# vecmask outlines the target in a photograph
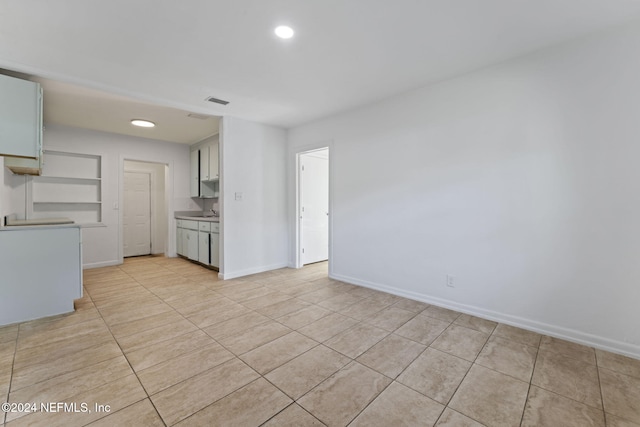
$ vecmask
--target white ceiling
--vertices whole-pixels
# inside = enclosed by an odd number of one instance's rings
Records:
[[[199,115],[188,117],[191,112],[137,101],[129,98],[52,80],[37,77],[30,79],[40,82],[44,92],[43,101],[44,124],[59,124],[127,135],[188,144],[196,143],[218,132],[219,117]],[[143,128],[134,126],[129,122],[133,119],[143,119],[152,121],[157,125],[153,128]]]
[[[106,121],[119,120],[147,111],[153,121],[153,110],[125,110],[123,97],[136,100],[138,106],[153,104],[185,112],[195,112],[216,116],[227,115],[285,127],[292,127],[511,58],[640,17],[640,1],[636,0],[263,0],[121,0],[99,1],[73,0],[1,0],[0,5],[0,66],[51,80],[50,93],[70,96],[74,100],[53,105],[58,109],[75,109],[95,126],[114,126]],[[292,40],[277,40],[272,31],[278,24],[290,24],[297,32]],[[225,107],[204,101],[209,95],[231,102]],[[109,103],[99,111],[90,110],[103,97]],[[117,108],[109,108],[110,102],[116,102]]]

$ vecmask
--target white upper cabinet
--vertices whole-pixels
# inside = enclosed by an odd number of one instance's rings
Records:
[[[206,143],[199,147],[200,155],[200,181],[214,181],[219,179],[219,156],[218,152],[219,148],[219,144],[217,139]]]
[[[38,83],[7,76],[0,74],[0,155],[37,159],[41,157],[42,147],[42,90]]]
[[[190,181],[190,197],[200,197],[200,186],[199,163],[199,150],[195,150],[191,151],[190,156],[190,168],[191,172]]]
[[[214,140],[212,144],[209,149],[209,180],[215,180],[219,179],[219,144],[218,140]]]
[[[190,193],[191,197],[212,198],[218,197],[219,163],[219,144],[217,135],[191,147],[191,182]]]
[[[210,180],[210,158],[211,146],[207,144],[208,145],[203,145],[200,149],[200,181],[206,181]]]

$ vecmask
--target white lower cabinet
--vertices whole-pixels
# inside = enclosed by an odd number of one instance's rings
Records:
[[[203,264],[210,265],[210,233],[201,231],[200,230],[198,239],[199,243],[199,250],[198,261]]]
[[[199,250],[198,261],[203,264],[210,265],[210,256],[211,252],[210,247],[210,230],[211,222],[199,222],[199,238],[198,236],[199,244]]]
[[[198,221],[186,220],[177,220],[176,241],[177,239],[176,249],[177,253],[190,259],[197,261],[198,259]]]
[[[185,256],[191,260],[198,261],[198,253],[199,249],[198,242],[198,230],[185,229],[186,239],[186,250]]]
[[[219,223],[207,221],[177,220],[176,237],[176,250],[177,254],[199,262],[205,265],[219,268]]]
[[[177,223],[176,234],[176,251],[178,255],[185,255],[184,248],[184,244],[183,237],[184,231],[183,227],[182,220],[177,220],[176,223]]]

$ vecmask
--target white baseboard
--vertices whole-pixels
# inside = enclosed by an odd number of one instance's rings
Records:
[[[116,260],[111,260],[113,261],[108,261],[93,263],[87,263],[83,264],[83,270],[86,269],[90,269],[104,267],[113,266],[122,264],[121,262]]]
[[[613,340],[608,338],[529,319],[485,309],[475,306],[463,304],[448,300],[384,285],[338,274],[330,273],[329,278],[381,291],[464,313],[478,317],[502,323],[584,345],[634,358],[640,359],[640,346],[629,343]]]
[[[271,265],[263,266],[242,270],[230,272],[226,272],[223,274],[219,273],[219,278],[223,280],[228,280],[249,275],[288,267],[288,262],[273,264]]]

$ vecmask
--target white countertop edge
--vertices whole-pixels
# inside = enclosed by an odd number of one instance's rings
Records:
[[[0,231],[9,231],[32,230],[50,229],[69,228],[81,228],[81,224],[77,224],[56,224],[34,225],[8,226],[4,226],[0,227]]]
[[[199,221],[216,222],[220,222],[220,217],[215,217],[209,216],[205,217],[201,216],[192,216],[180,215],[176,215],[175,218],[176,219],[190,220]]]

